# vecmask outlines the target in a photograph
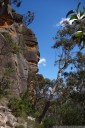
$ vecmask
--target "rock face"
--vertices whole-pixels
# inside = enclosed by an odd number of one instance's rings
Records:
[[[9,109],[7,108],[9,107],[3,106],[0,105],[0,128],[18,128],[23,127],[24,128],[28,128],[27,123],[28,122],[23,121],[25,122],[21,122],[18,120],[21,120],[17,118],[13,115],[11,110]]]
[[[0,106],[0,128],[9,128],[13,127],[17,125],[17,119],[12,115],[10,110],[6,107],[2,106]]]
[[[21,23],[20,24],[19,19],[14,22],[10,22],[10,25],[8,21],[11,21],[9,17],[8,20],[4,21],[3,20],[1,24],[0,22],[0,79],[4,78],[4,77],[10,80],[11,81],[11,85],[10,89],[12,90],[12,95],[19,96],[19,95],[27,90],[27,80],[29,77],[28,72],[32,72],[36,74],[38,70],[38,63],[40,55],[38,47],[38,43],[34,33],[33,33],[31,29],[28,28]],[[18,16],[16,15],[15,15],[16,17]]]
[[[36,124],[38,123],[34,120],[36,119],[30,116],[27,117],[27,120],[25,120],[21,118],[17,117],[17,118],[13,115],[11,110],[10,109],[9,110],[7,106],[1,106],[0,104],[0,128],[41,128],[42,125],[40,124]]]
[[[29,67],[30,71],[34,73],[35,72],[36,73],[38,69],[37,66],[39,59],[40,55],[38,47],[38,43],[34,33],[29,29],[28,29],[24,27],[23,28],[23,33],[22,31],[23,34],[25,45],[24,55],[26,59],[28,62],[28,64],[30,68]]]

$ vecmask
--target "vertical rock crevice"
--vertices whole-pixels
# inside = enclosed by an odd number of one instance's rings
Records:
[[[5,77],[7,77],[14,82],[12,83],[11,87],[12,95],[14,96],[18,96],[21,94],[19,93],[24,93],[27,89],[27,81],[29,77],[28,72],[32,72],[32,73],[36,74],[38,70],[38,63],[40,55],[38,47],[38,43],[34,33],[32,32],[33,31],[22,24],[24,23],[20,22],[19,23],[20,17],[22,20],[22,16],[19,15],[14,12],[14,16],[15,20],[9,19],[12,17],[6,16],[8,17],[3,16],[6,18],[6,21],[2,20],[1,22],[0,20],[0,78],[4,77],[5,72],[9,69],[13,71]],[[10,22],[11,21],[13,22]]]

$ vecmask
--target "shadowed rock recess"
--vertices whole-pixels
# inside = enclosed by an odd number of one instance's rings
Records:
[[[29,77],[28,72],[30,72],[36,74],[38,71],[38,63],[40,55],[38,47],[38,43],[34,33],[33,34],[32,30],[23,25],[22,20],[22,16],[13,12],[13,18],[10,16],[6,14],[1,15],[0,18],[1,18],[0,23],[0,79],[4,78],[4,77],[10,80],[11,81],[11,85],[10,87],[11,91],[11,95],[15,96],[19,96],[19,95],[27,90],[27,80]]]

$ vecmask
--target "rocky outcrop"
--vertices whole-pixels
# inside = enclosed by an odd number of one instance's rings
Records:
[[[24,55],[27,61],[28,61],[28,65],[29,65],[31,71],[36,73],[37,71],[37,66],[39,59],[40,55],[38,47],[38,43],[34,33],[29,29],[28,29],[24,27],[23,28],[23,35],[25,43],[25,46]]]
[[[28,124],[27,121],[30,122],[28,121],[30,120],[25,121],[24,119],[20,118],[17,117],[17,118],[13,115],[11,110],[6,106],[1,106],[0,104],[0,128],[28,128]],[[32,118],[32,117],[31,116],[31,118]]]
[[[28,128],[35,128],[34,124],[36,123],[34,118],[33,118],[29,116],[26,121],[22,121],[22,119],[13,115],[13,110],[11,110],[6,106],[10,106],[8,104],[10,97],[12,98],[17,97],[19,100],[21,95],[19,94],[21,94],[28,91],[29,95],[33,100],[32,102],[34,103],[36,98],[35,89],[34,91],[35,85],[32,81],[33,80],[33,76],[35,76],[38,71],[38,63],[40,55],[38,47],[38,43],[36,38],[35,35],[32,30],[26,27],[22,22],[23,16],[19,14],[15,14],[17,13],[12,9],[10,7],[9,0],[6,0],[2,1],[2,7],[0,4],[0,87],[2,86],[6,88],[4,92],[2,88],[2,90],[4,93],[8,93],[5,91],[9,91],[9,94],[4,96],[6,96],[4,101],[2,97],[2,103],[0,98],[0,128],[21,128],[19,127]],[[31,83],[28,89],[28,85],[31,81]],[[4,5],[3,2],[7,4],[7,6]],[[10,85],[9,88],[7,88],[8,84]],[[31,76],[30,74],[31,74],[33,75]],[[34,122],[29,122],[32,121]],[[30,78],[30,82],[29,81]]]
[[[28,73],[29,72],[37,73],[38,69],[38,63],[40,55],[38,47],[38,43],[34,33],[33,34],[32,30],[23,25],[20,21],[21,16],[14,13],[15,15],[15,22],[11,22],[9,21],[13,21],[13,19],[11,19],[8,17],[6,18],[8,18],[5,22],[4,20],[0,22],[0,79],[4,77],[10,80],[11,82],[11,87],[10,87],[12,95],[19,96],[19,95],[27,90],[27,79],[29,78]],[[19,17],[18,19],[16,18]],[[10,22],[10,24],[8,23]]]
[[[36,119],[30,116],[29,115],[25,121],[24,119],[17,117],[17,118],[13,115],[11,110],[9,109],[7,108],[9,107],[3,106],[0,105],[0,128],[41,128],[42,126],[42,124],[38,124],[35,120]]]
[[[17,119],[11,114],[11,110],[4,106],[0,106],[0,128],[10,128],[14,127],[18,125]]]

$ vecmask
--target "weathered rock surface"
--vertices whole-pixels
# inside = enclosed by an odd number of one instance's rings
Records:
[[[0,106],[0,128],[18,128],[19,127],[20,128],[22,125],[23,128],[27,128],[27,122],[26,121],[20,122],[20,119],[17,118],[13,115],[11,110],[9,109],[7,108],[9,107],[4,106]]]
[[[40,55],[39,52],[38,47],[38,43],[34,33],[30,29],[26,27],[21,23],[19,21],[15,20],[15,22],[10,24],[8,23],[9,19],[8,17],[8,21],[2,21],[5,23],[0,23],[0,79],[4,77],[4,76],[8,78],[7,79],[11,80],[12,84],[11,85],[11,90],[12,95],[18,96],[21,93],[25,92],[27,89],[27,80],[29,76],[28,77],[28,72],[30,72],[37,73],[38,69],[38,63]],[[17,17],[17,13],[15,16]],[[17,19],[16,17],[15,19]]]
[[[11,128],[17,125],[18,123],[16,118],[11,114],[11,110],[4,106],[0,106],[0,128],[2,127],[5,128],[9,128],[7,127]]]
[[[22,20],[23,17],[19,14],[15,14],[17,13],[13,10],[11,10],[12,12],[12,16],[10,12],[10,16],[7,11],[4,11],[4,6],[1,8],[0,8],[2,12],[0,12],[0,52],[0,80],[4,80],[4,78],[10,81],[10,92],[7,98],[8,98],[4,103],[4,100],[0,101],[0,128],[21,128],[19,127],[28,128],[35,128],[35,126],[30,126],[33,125],[32,122],[29,125],[29,120],[23,122],[21,121],[12,114],[13,113],[7,106],[9,97],[13,96],[13,97],[15,96],[19,98],[20,94],[26,92],[27,90],[28,80],[30,76],[30,74],[36,74],[38,70],[38,63],[40,55],[38,47],[38,43],[34,33],[33,34],[32,30],[23,25]],[[28,94],[32,96],[31,97],[35,99],[34,91],[33,85],[31,85],[29,91],[27,92],[33,92]],[[30,116],[31,120],[31,121],[34,121]]]
[[[9,107],[5,106],[1,106],[0,104],[0,128],[36,128],[41,126],[41,124],[36,124],[38,123],[34,120],[36,119],[30,116],[27,116],[29,117],[25,120],[21,118],[17,117],[19,118],[17,118],[13,115],[11,110],[7,108]]]

